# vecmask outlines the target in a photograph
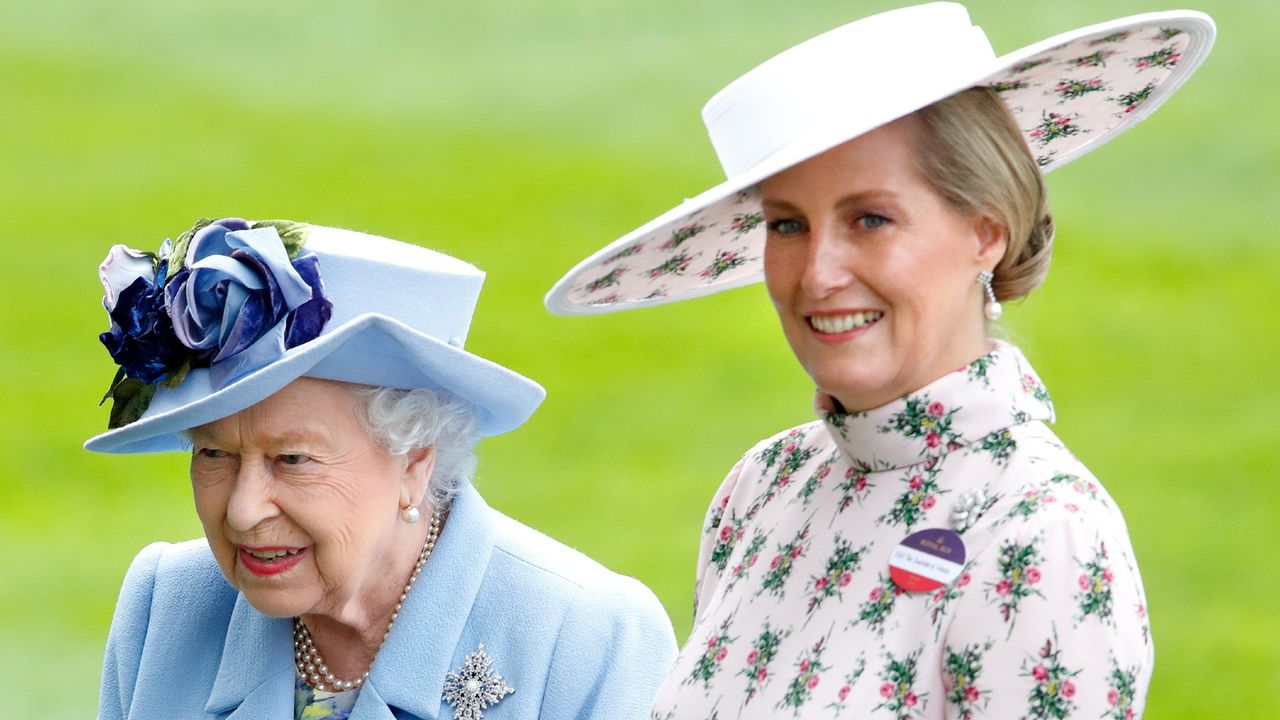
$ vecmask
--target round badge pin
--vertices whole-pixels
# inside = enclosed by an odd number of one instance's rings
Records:
[[[957,578],[961,573],[965,564],[966,550],[961,537],[953,531],[941,528],[932,528],[913,533],[903,540],[894,550],[890,557],[890,575],[895,584],[907,592],[922,592],[935,590]]]

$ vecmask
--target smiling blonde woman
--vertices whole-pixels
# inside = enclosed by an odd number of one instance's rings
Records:
[[[1002,305],[1035,290],[1046,274],[1055,234],[1043,174],[1094,149],[1151,113],[1201,63],[1215,35],[1212,20],[1195,12],[1151,13],[1068,32],[998,59],[960,4],[934,3],[867,17],[796,46],[741,77],[712,98],[702,114],[729,179],[589,257],[551,289],[547,306],[561,313],[595,313],[676,301],[763,279],[790,348],[815,384],[817,421],[782,431],[744,454],[714,496],[702,531],[693,630],[658,695],[651,718],[1133,718],[1141,715],[1154,658],[1142,584],[1122,514],[1096,478],[1047,428],[1055,413],[1047,390],[1019,349],[992,336]]]

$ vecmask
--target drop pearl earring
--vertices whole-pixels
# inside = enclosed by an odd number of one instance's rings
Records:
[[[412,505],[401,510],[401,516],[404,521],[409,524],[414,524],[420,521],[421,517],[421,513],[417,507]]]
[[[997,300],[992,285],[992,281],[994,277],[993,273],[988,270],[983,270],[977,275],[977,280],[983,287],[987,296],[988,300],[984,307],[984,314],[987,319],[993,321],[998,320],[1002,314],[1002,306]]]

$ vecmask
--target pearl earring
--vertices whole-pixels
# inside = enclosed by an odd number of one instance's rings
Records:
[[[420,521],[421,517],[421,513],[417,507],[411,505],[401,510],[401,516],[404,521],[409,524],[414,524]]]
[[[993,321],[998,320],[1002,314],[1002,306],[997,300],[992,285],[992,281],[994,277],[993,273],[988,270],[982,270],[977,277],[977,281],[983,286],[989,302],[985,303],[984,312],[986,318]]]

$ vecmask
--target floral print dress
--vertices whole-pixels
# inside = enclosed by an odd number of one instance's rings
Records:
[[[302,676],[295,673],[294,720],[348,720],[360,693],[358,688],[339,692],[317,690],[308,685]]]
[[[1140,718],[1154,659],[1143,589],[1122,515],[1101,485],[1045,426],[1054,416],[1049,395],[1021,352],[1004,342],[984,357],[889,405],[864,413],[820,412],[822,420],[790,429],[755,446],[734,467],[711,503],[700,546],[694,627],[656,699],[652,719],[770,717],[895,719],[936,718]],[[890,578],[890,555],[906,536],[929,527],[955,531],[967,553],[958,575],[935,590],[908,592]]]

